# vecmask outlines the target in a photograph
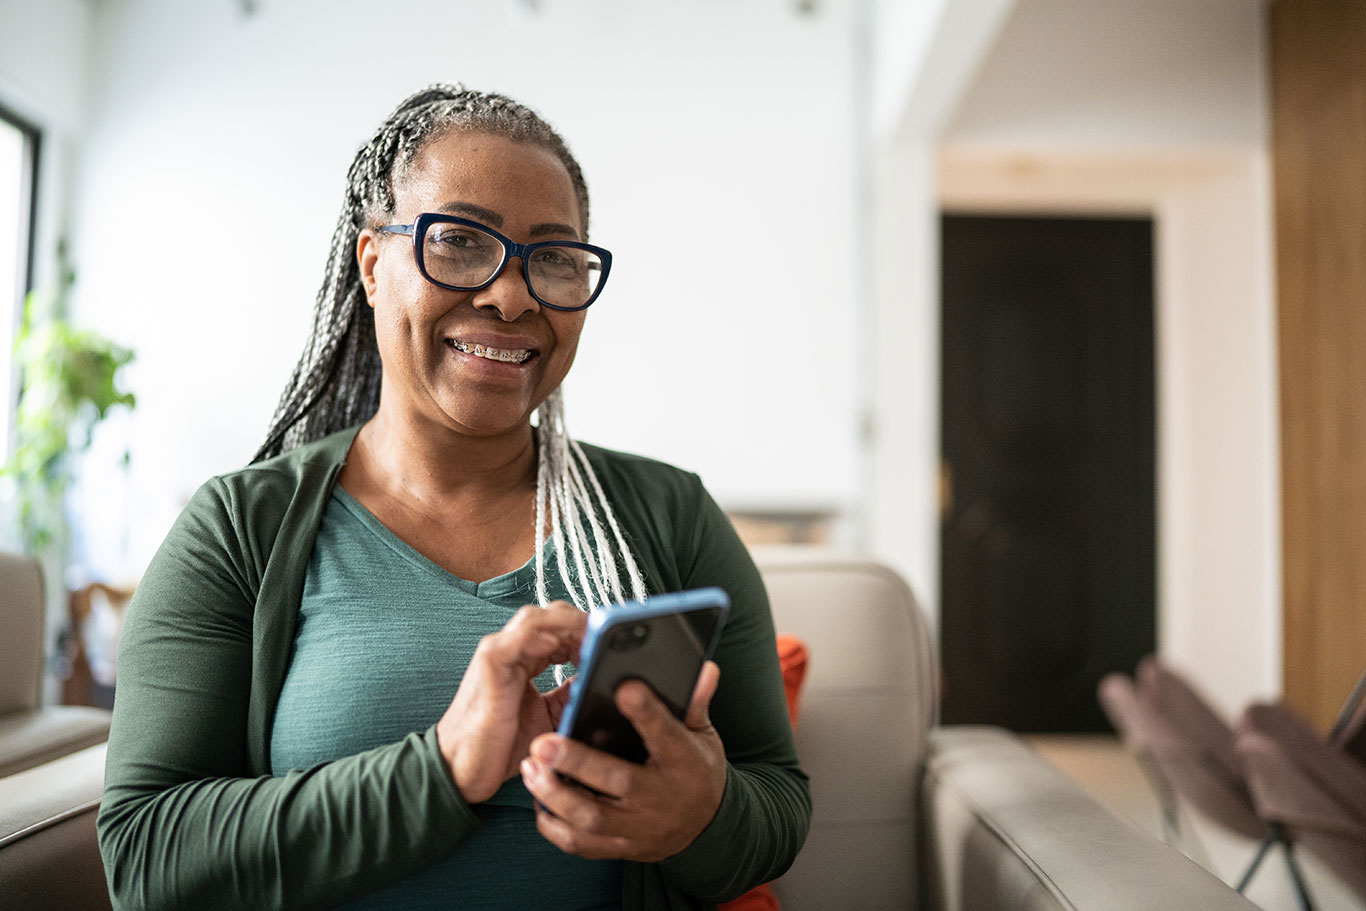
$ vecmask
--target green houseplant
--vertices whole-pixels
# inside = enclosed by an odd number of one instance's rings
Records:
[[[54,291],[28,294],[14,350],[20,385],[13,454],[0,473],[12,479],[19,528],[24,546],[51,567],[63,568],[69,539],[64,499],[74,480],[76,459],[89,447],[94,429],[114,406],[134,407],[135,396],[118,385],[119,371],[133,360],[134,353],[93,332],[76,328],[66,318],[66,300],[75,278],[59,250],[60,274]]]

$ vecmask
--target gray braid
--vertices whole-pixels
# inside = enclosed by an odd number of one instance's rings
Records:
[[[544,561],[546,526],[549,515],[550,539],[556,553],[561,581],[571,601],[583,610],[627,599],[620,580],[623,571],[630,587],[629,597],[640,602],[647,597],[642,575],[601,486],[582,448],[565,432],[562,393],[558,388],[538,407],[538,466],[535,516],[535,591],[537,603],[544,607],[549,604]],[[566,679],[563,665],[553,667],[557,684]],[[609,539],[603,527],[604,520],[613,537]],[[594,552],[599,556],[596,564],[591,557]]]
[[[361,230],[394,214],[396,186],[425,145],[453,131],[483,132],[542,147],[555,154],[568,171],[587,232],[590,200],[582,171],[558,133],[533,110],[506,96],[438,83],[409,96],[390,115],[355,156],[348,171],[345,199],[329,250],[324,280],[316,298],[312,333],[280,399],[265,440],[253,458],[255,463],[370,419],[379,406],[382,369],[375,335],[373,313],[366,302],[355,252]],[[536,509],[536,591],[538,603],[547,604],[543,552],[548,521],[563,584],[575,604],[584,610],[625,597],[618,571],[625,570],[632,598],[646,597],[642,577],[595,475],[582,451],[565,431],[560,391],[556,390],[537,410],[538,463]],[[613,532],[609,540],[602,522]]]

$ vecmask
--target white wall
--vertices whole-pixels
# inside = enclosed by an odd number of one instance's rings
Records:
[[[1164,477],[1159,503],[1159,652],[1192,675],[1231,718],[1252,700],[1278,697],[1282,690],[1282,602],[1278,370],[1274,270],[1273,204],[1269,155],[1263,150],[1242,155],[1159,204],[1159,257],[1163,258],[1159,310],[1160,476]]]
[[[1091,0],[1020,0],[945,139],[939,176],[941,201],[957,209],[1152,213],[1157,221],[1158,504],[1159,652],[1187,673],[1228,713],[1280,690],[1280,561],[1275,319],[1263,10],[1254,0],[1095,2]]]
[[[871,363],[865,457],[867,469],[862,517],[863,545],[903,573],[935,621],[939,596],[938,536],[939,396],[939,268],[938,201],[935,191],[935,147],[949,117],[955,112],[998,33],[1015,0],[877,0],[873,30],[867,170],[870,187],[862,210],[874,252],[865,330]]]
[[[1265,95],[1265,42],[1262,0],[1019,0],[945,136],[954,144],[1121,151],[1143,148],[1262,145],[1266,138],[1268,111]]]
[[[92,464],[90,489],[132,508],[133,526],[125,532],[111,519],[91,534],[89,550],[107,573],[133,570],[147,559],[183,500],[208,475],[241,466],[256,447],[305,336],[350,156],[403,94],[432,81],[457,79],[524,98],[562,130],[584,167],[593,195],[593,238],[616,253],[610,289],[593,309],[568,390],[569,423],[582,438],[651,455],[698,470],[724,505],[849,510],[858,485],[856,381],[852,297],[854,150],[851,74],[851,0],[822,1],[816,16],[799,16],[787,0],[676,2],[672,0],[543,0],[539,3],[408,0],[377,6],[355,0],[261,0],[257,16],[243,19],[236,3],[107,0],[98,9],[89,122],[79,180],[78,299],[82,315],[139,353],[130,375],[140,402],[133,418],[107,427]],[[127,482],[105,468],[126,444],[133,458]]]
[[[89,31],[90,3],[83,0],[45,0],[41,4],[28,0],[0,0],[0,88],[5,104],[29,119],[70,129],[80,122],[85,102],[88,71],[85,65],[85,49]]]

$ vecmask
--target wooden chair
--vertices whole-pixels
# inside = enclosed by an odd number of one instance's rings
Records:
[[[111,586],[103,583],[92,583],[72,593],[69,599],[69,631],[66,648],[67,671],[62,684],[62,703],[68,705],[84,705],[112,710],[114,691],[113,659],[117,652],[118,636],[134,589]],[[91,638],[97,636],[104,640],[92,648]],[[100,667],[92,667],[92,650],[96,658]]]

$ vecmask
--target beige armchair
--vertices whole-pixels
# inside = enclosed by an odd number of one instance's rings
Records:
[[[42,705],[41,690],[45,649],[44,590],[41,565],[34,559],[0,552],[0,778],[107,740],[110,712],[93,708]]]

